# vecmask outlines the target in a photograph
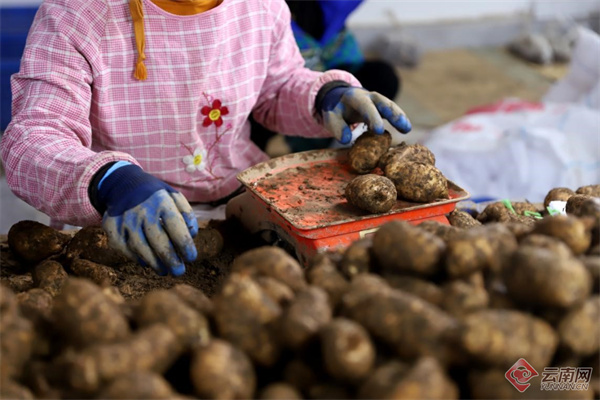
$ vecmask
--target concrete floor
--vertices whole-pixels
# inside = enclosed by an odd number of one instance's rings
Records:
[[[522,61],[501,48],[483,48],[479,49],[459,49],[431,52],[424,55],[418,67],[411,70],[399,69],[403,84],[403,90],[396,100],[409,116],[414,127],[424,130],[429,130],[456,119],[472,108],[496,102],[508,97],[514,97],[530,101],[539,101],[554,82],[567,72],[567,64],[557,64],[543,67]]]
[[[567,68],[564,64],[545,67],[532,65],[515,58],[502,49],[497,48],[469,49],[435,51],[425,54],[417,68],[411,70],[399,69],[403,84],[403,90],[395,100],[406,112],[415,128],[410,134],[401,138],[413,143],[418,142],[433,128],[457,118],[473,107],[494,102],[506,97],[517,97],[534,101],[539,100],[554,81],[564,75]],[[49,224],[49,217],[31,207],[16,197],[7,186],[4,174],[0,173],[0,234],[6,234],[14,223],[27,219]],[[281,138],[276,138],[273,143],[269,153],[274,156],[285,154],[286,149]]]

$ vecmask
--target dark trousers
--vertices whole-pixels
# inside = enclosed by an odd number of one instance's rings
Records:
[[[388,98],[393,99],[399,94],[401,87],[401,81],[394,68],[390,65],[382,61],[365,61],[360,67],[350,66],[339,66],[335,68],[351,72],[361,83],[365,89],[377,92]],[[286,141],[293,153],[294,152],[316,149],[328,148],[333,139],[329,138],[307,138],[286,136]],[[269,139],[276,134],[255,121],[252,117],[251,120],[251,138],[257,146],[264,150]]]

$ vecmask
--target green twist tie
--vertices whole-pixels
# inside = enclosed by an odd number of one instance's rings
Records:
[[[538,212],[537,212],[526,210],[525,212],[524,210],[524,215],[529,217],[533,217],[537,219],[541,219],[543,218],[541,214]]]
[[[507,208],[514,214],[517,214],[512,205],[510,201],[511,200],[505,199],[501,201],[505,206]]]
[[[550,207],[549,205],[547,208],[547,210],[551,216],[553,216],[561,214],[561,212],[560,211]]]

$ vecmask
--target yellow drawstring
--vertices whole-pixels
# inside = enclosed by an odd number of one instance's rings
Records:
[[[138,56],[134,73],[134,77],[139,80],[147,80],[147,70],[144,61],[146,57],[144,53],[145,47],[144,20],[144,16],[142,0],[130,0],[129,5],[133,23],[136,45]],[[185,3],[174,2],[170,0],[167,2],[159,0],[153,0],[153,2],[169,12],[172,12],[178,15],[191,15],[211,9],[222,3],[222,0],[192,0]]]
[[[146,80],[147,76],[147,71],[144,62],[146,58],[144,53],[145,45],[143,13],[142,0],[130,0],[129,7],[130,5],[130,11],[133,21],[135,39],[138,55],[134,76],[137,80]]]

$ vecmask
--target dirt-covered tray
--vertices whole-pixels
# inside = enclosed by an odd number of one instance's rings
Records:
[[[348,204],[344,196],[345,187],[357,174],[351,170],[347,162],[348,149],[323,149],[290,154],[258,164],[240,173],[237,177],[246,187],[297,229],[307,230],[395,215],[403,213],[411,212],[411,220],[428,218],[435,215],[442,215],[448,212],[446,205],[452,205],[469,197],[468,192],[448,180],[449,198],[427,203],[416,203],[399,200],[389,212],[382,214],[370,214]],[[382,173],[377,168],[374,173]]]

